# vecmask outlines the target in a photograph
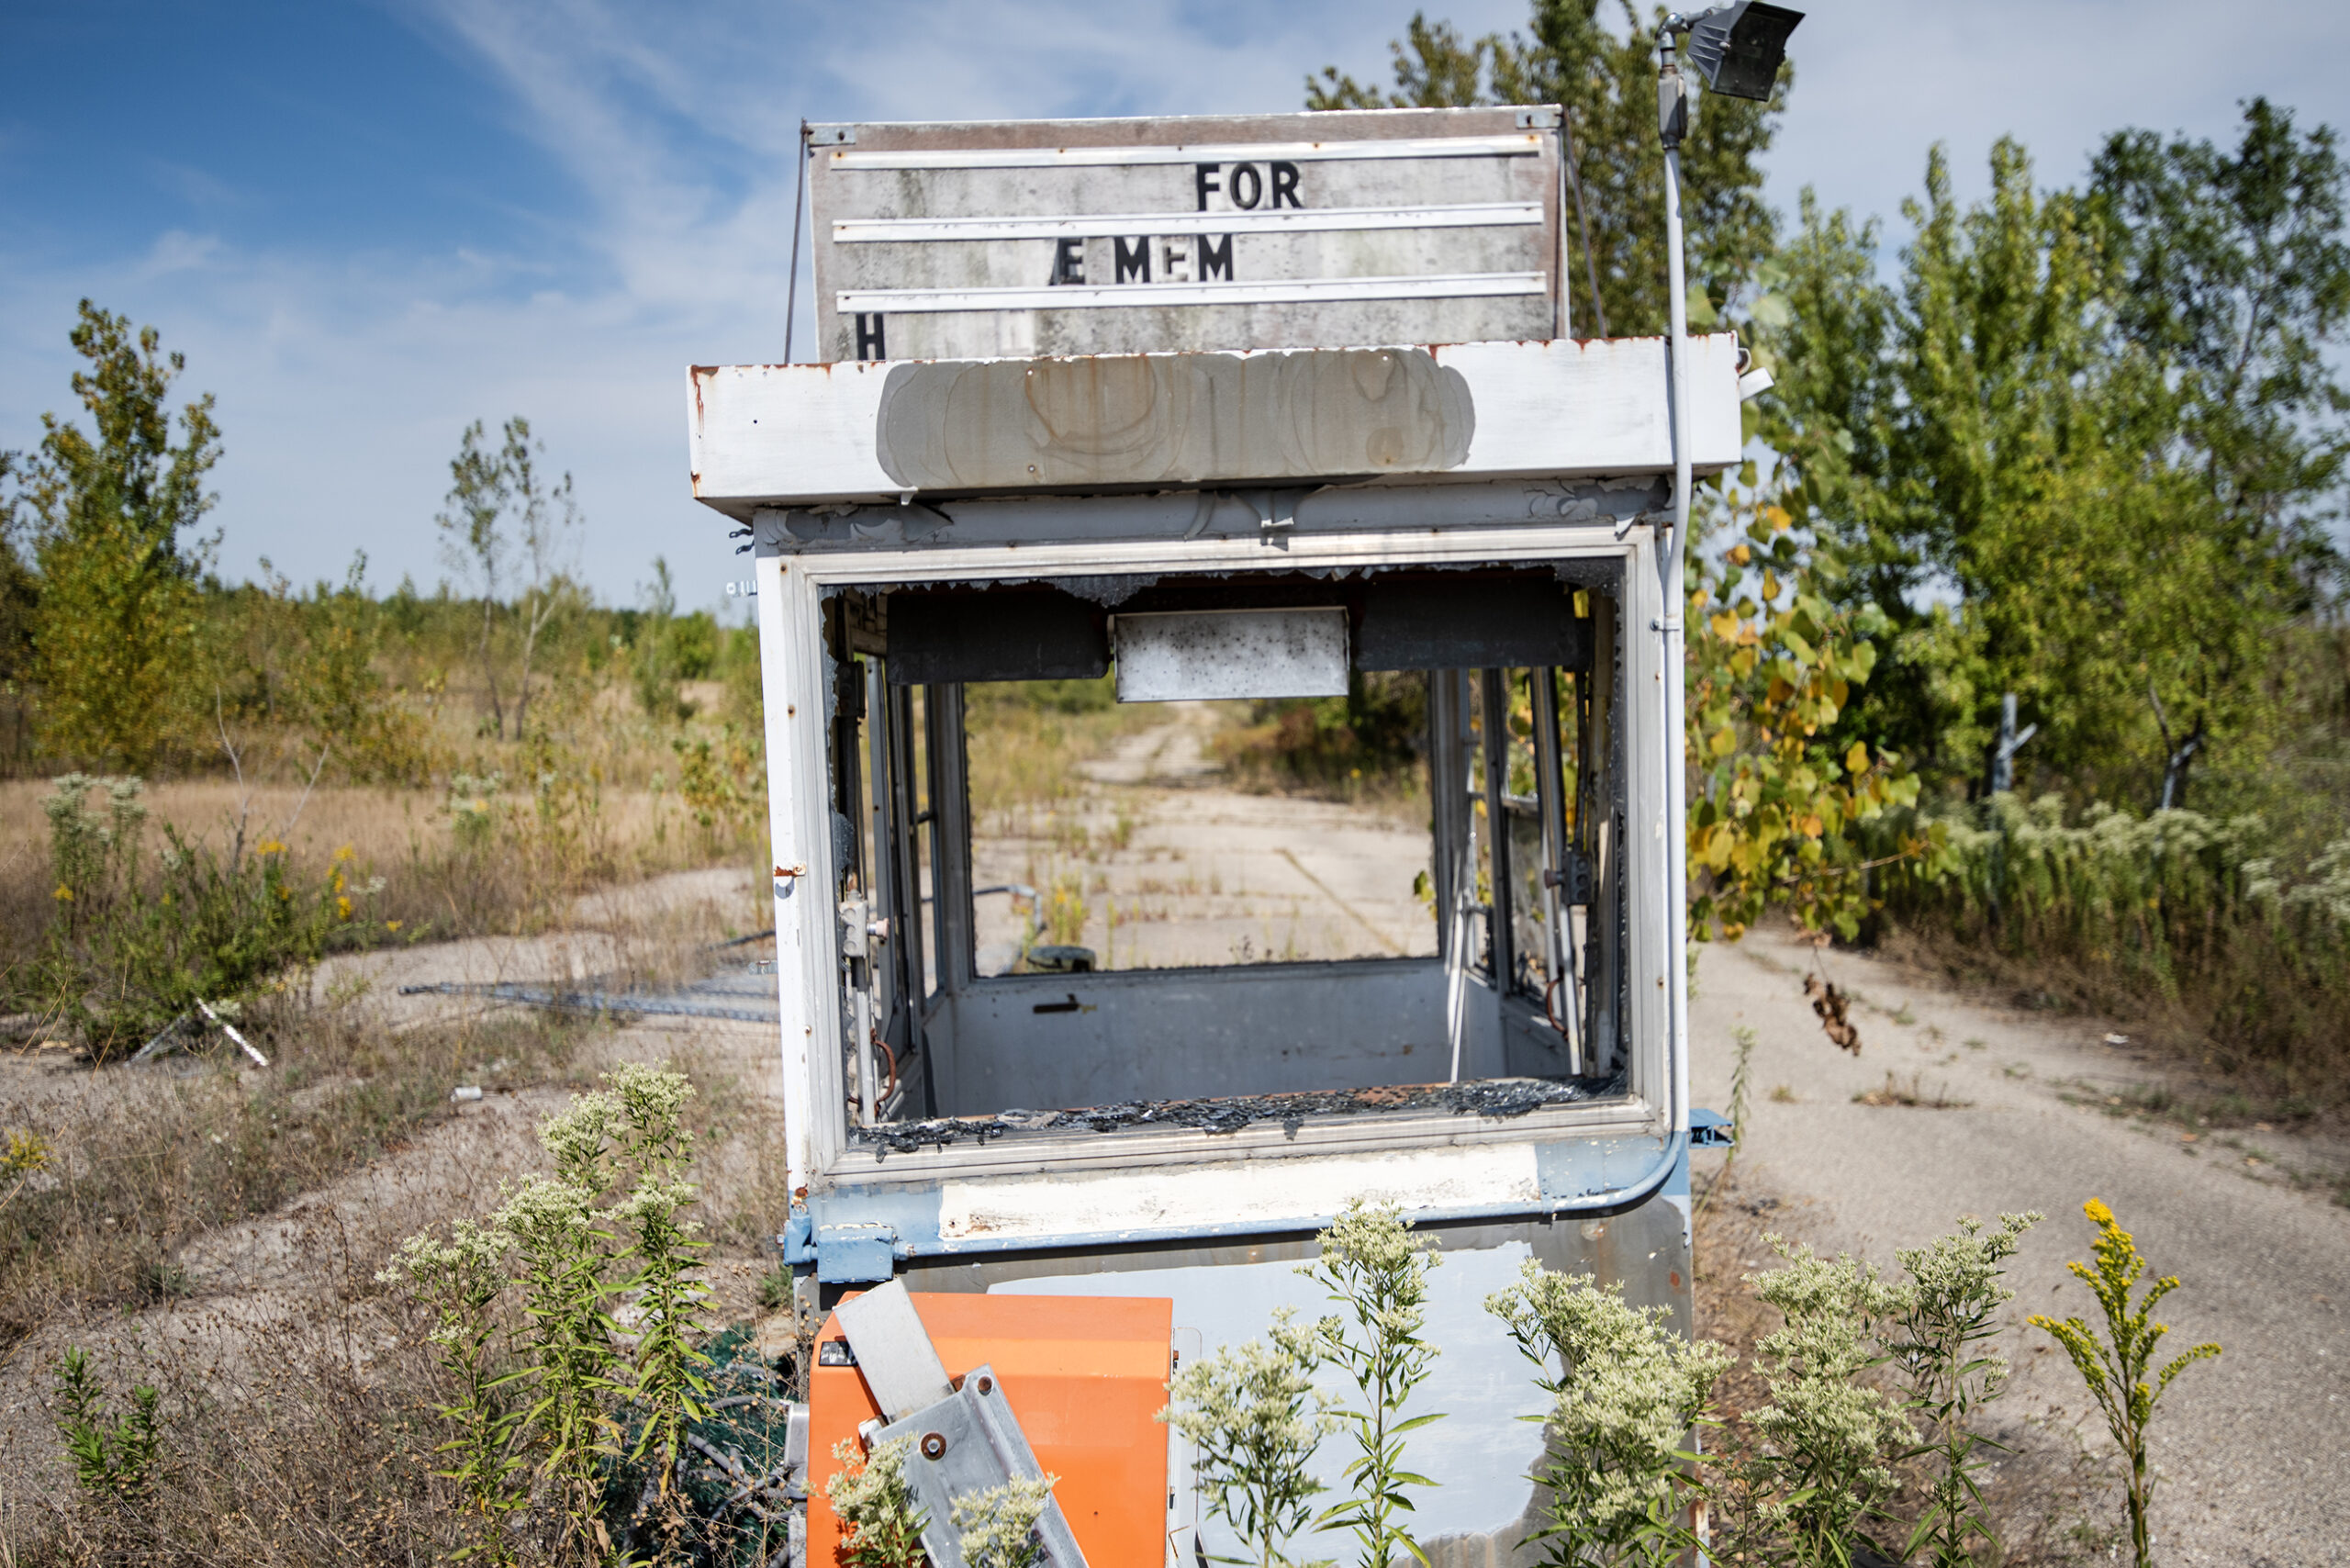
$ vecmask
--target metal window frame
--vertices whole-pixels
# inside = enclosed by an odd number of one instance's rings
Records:
[[[1253,539],[1129,540],[770,554],[756,559],[767,734],[789,1176],[793,1191],[1059,1170],[1146,1167],[1247,1158],[1627,1134],[1662,1136],[1680,1130],[1667,1013],[1668,912],[1665,887],[1662,702],[1639,696],[1662,682],[1655,638],[1623,635],[1617,702],[1626,778],[1628,1087],[1624,1099],[1550,1109],[1502,1125],[1434,1114],[1302,1126],[1292,1136],[1277,1125],[1223,1136],[1185,1130],[1072,1135],[1048,1144],[1019,1139],[890,1155],[886,1164],[849,1143],[845,1112],[836,889],[826,729],[833,720],[822,616],[827,589],[934,582],[1051,579],[1154,572],[1174,574],[1611,559],[1618,563],[1619,616],[1628,631],[1662,615],[1652,530],[1494,520],[1427,531],[1303,535],[1279,543]],[[932,746],[934,833],[967,833],[961,761]],[[944,885],[956,856],[934,857],[938,908],[961,908],[968,890]],[[965,962],[943,928],[936,955],[941,965]]]

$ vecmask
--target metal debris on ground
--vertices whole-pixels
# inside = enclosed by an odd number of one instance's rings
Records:
[[[185,1048],[192,1035],[186,1026],[194,1022],[194,1014],[183,1014],[173,1019],[146,1043],[130,1058],[131,1065],[138,1065]],[[195,1004],[206,1020],[217,1027],[259,1067],[267,1068],[269,1060],[239,1031],[204,1001],[197,999]]]
[[[400,986],[400,995],[434,994],[473,997],[568,1012],[636,1015],[706,1017],[770,1025],[780,1024],[770,960],[720,973],[670,991],[644,992],[607,989],[595,981],[576,990],[500,982],[442,982]]]
[[[874,1147],[877,1158],[971,1140],[983,1143],[1016,1134],[1078,1128],[1098,1133],[1136,1126],[1177,1127],[1233,1134],[1257,1122],[1279,1122],[1292,1137],[1307,1119],[1322,1116],[1433,1110],[1497,1118],[1515,1118],[1546,1106],[1592,1101],[1623,1093],[1626,1081],[1620,1073],[1602,1079],[1507,1078],[1453,1084],[1401,1085],[1275,1094],[1147,1102],[1051,1111],[1009,1109],[990,1116],[945,1118],[850,1128],[852,1141]]]

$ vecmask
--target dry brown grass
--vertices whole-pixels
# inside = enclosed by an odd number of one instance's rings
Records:
[[[362,944],[544,928],[567,923],[573,900],[597,888],[695,866],[755,862],[756,826],[748,816],[707,831],[692,819],[673,791],[566,790],[549,799],[502,792],[486,798],[498,825],[481,843],[467,844],[455,830],[445,795],[414,790],[320,785],[305,799],[298,786],[242,791],[232,780],[188,779],[152,785],[144,793],[153,819],[148,840],[150,869],[164,823],[224,850],[233,841],[241,812],[246,846],[278,838],[291,846],[295,863],[319,871],[343,846],[354,850],[357,879],[381,876],[385,886],[367,906],[368,922],[351,935]],[[40,802],[52,792],[47,780],[0,782],[0,967],[36,949],[54,908],[48,826]]]
[[[1003,824],[1015,816],[1028,816],[1081,793],[1086,783],[1080,765],[1102,755],[1121,736],[1166,722],[1164,713],[1153,704],[1115,704],[1108,696],[1106,682],[978,683],[966,688],[967,758],[972,816],[977,825]]]
[[[533,1127],[615,1059],[665,1063],[688,1074],[719,1321],[749,1321],[787,1204],[779,1111],[759,1075],[773,1052],[770,1030],[677,1020],[640,1027],[394,993],[412,968],[459,974],[467,953],[528,980],[582,960],[623,982],[675,980],[709,969],[709,946],[755,910],[699,874],[595,893],[571,913],[598,929],[565,937],[498,938],[334,960],[319,985],[293,987],[247,1022],[274,1065],[263,1071],[225,1052],[141,1067],[87,1069],[55,1052],[0,1057],[0,1129],[30,1132],[50,1150],[50,1164],[0,1212],[0,1563],[406,1563],[444,1561],[464,1543],[446,1484],[431,1477],[442,1397],[418,1318],[373,1278],[400,1237],[495,1207],[499,1184],[543,1166]],[[48,1409],[57,1359],[70,1343],[87,1347],[118,1403],[136,1381],[162,1390],[164,1469],[153,1497],[133,1508],[85,1498],[75,1489]],[[453,1105],[453,1084],[482,1085],[487,1100]]]

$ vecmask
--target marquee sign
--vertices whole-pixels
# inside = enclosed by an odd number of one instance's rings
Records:
[[[1147,119],[816,126],[811,129],[819,353],[826,362],[1406,344],[1562,337],[1558,111],[1550,108],[1480,108]]]

